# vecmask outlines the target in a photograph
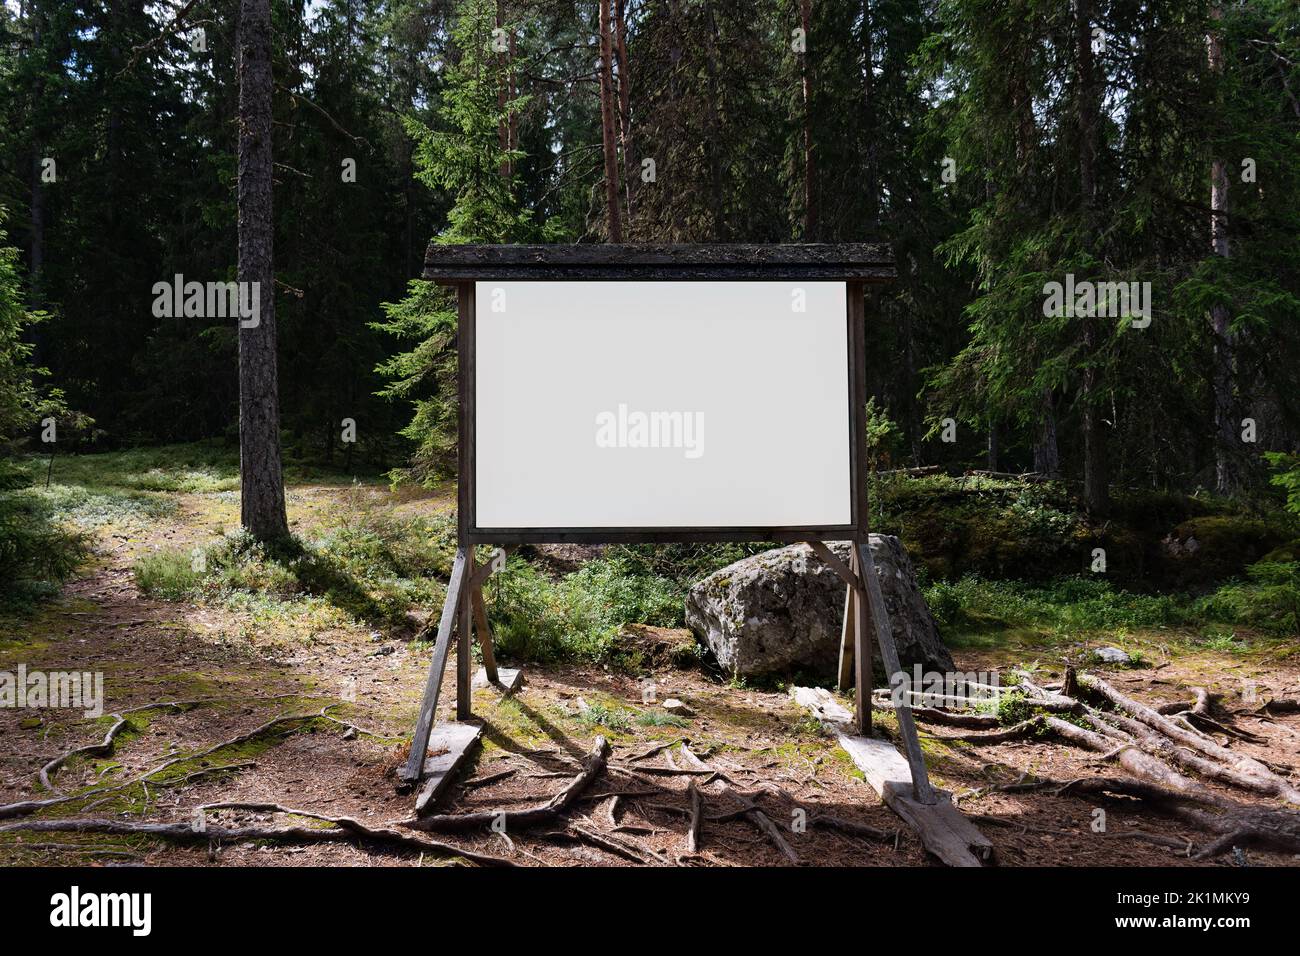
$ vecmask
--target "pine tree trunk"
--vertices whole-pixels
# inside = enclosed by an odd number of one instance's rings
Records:
[[[244,527],[260,541],[288,536],[280,452],[273,258],[272,177],[272,85],[270,0],[240,0],[239,40],[238,207],[238,280],[242,284],[258,283],[260,310],[257,325],[239,328],[241,520]]]
[[[43,162],[41,143],[34,141],[32,146],[30,194],[31,227],[29,269],[30,289],[30,304],[32,309],[39,309],[44,305],[41,293],[45,246],[45,200],[42,180]],[[43,12],[37,7],[33,7],[31,15],[32,43],[32,56],[43,56]],[[36,71],[33,87],[33,103],[43,106],[45,98],[45,73],[42,64]],[[38,139],[43,130],[33,130],[39,134],[34,140]],[[38,363],[43,356],[37,354]],[[39,114],[34,114],[33,123]]]
[[[872,30],[872,13],[869,0],[862,0],[862,30],[861,43],[864,61],[863,81],[865,142],[864,151],[864,173],[862,187],[866,203],[865,216],[874,238],[880,224],[880,208],[879,158],[878,145],[879,133],[877,129],[878,117],[873,67],[874,57],[874,46]]]
[[[632,145],[632,137],[630,103],[630,80],[626,39],[627,29],[627,0],[615,0],[614,10],[615,24],[615,53],[618,70],[617,84],[619,103],[620,142],[624,163],[624,185],[630,231],[634,228],[635,210],[635,188],[636,176],[633,168],[634,156]]]
[[[616,142],[615,137],[615,112],[612,70],[612,49],[610,0],[599,0],[600,59],[600,97],[606,190],[607,224],[608,240],[613,243],[621,243],[622,239]]]
[[[1238,470],[1236,404],[1234,388],[1235,346],[1228,308],[1222,304],[1216,304],[1209,310],[1213,348],[1212,363],[1213,412],[1216,489],[1220,494],[1231,494],[1240,489],[1241,480]],[[1226,165],[1220,156],[1212,160],[1211,181],[1211,247],[1213,255],[1227,259],[1230,254],[1228,227],[1229,182]],[[1211,29],[1207,36],[1207,57],[1210,71],[1218,77],[1223,71],[1222,41],[1216,29]],[[1210,16],[1213,21],[1221,21],[1221,9],[1218,5],[1211,7]]]
[[[1091,24],[1092,0],[1076,0],[1076,55],[1079,140],[1079,176],[1081,196],[1082,227],[1089,243],[1094,241],[1097,230],[1096,204],[1097,200],[1096,165],[1099,106],[1093,57]],[[1101,372],[1097,362],[1102,336],[1099,320],[1094,314],[1082,317],[1084,366],[1082,378],[1082,427],[1084,442],[1084,502],[1090,515],[1103,518],[1109,511],[1109,485],[1106,438],[1100,405],[1101,393]]]
[[[812,0],[800,0],[800,11],[805,47],[801,55],[803,112],[802,128],[803,134],[804,170],[805,242],[816,242],[818,234],[818,211],[816,201],[816,172],[812,138],[811,113],[811,91],[812,83],[809,50]]]
[[[1041,409],[1038,417],[1039,423],[1039,431],[1033,447],[1034,472],[1049,478],[1059,477],[1060,465],[1054,405],[1050,389],[1042,392]]]

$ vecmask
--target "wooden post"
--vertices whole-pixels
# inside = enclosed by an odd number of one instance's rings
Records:
[[[485,605],[480,585],[471,588],[471,599],[477,637],[483,661],[484,671],[489,682],[495,685],[500,684],[494,650],[494,641],[487,618]]]
[[[868,606],[859,554],[859,544],[866,542],[869,531],[869,495],[864,458],[865,450],[867,389],[865,368],[866,358],[866,331],[864,284],[850,281],[846,287],[848,319],[850,388],[850,475],[853,491],[853,518],[856,529],[851,564],[856,584],[846,602],[846,628],[852,620],[852,649],[841,648],[841,680],[846,679],[846,657],[851,659],[856,693],[856,724],[860,736],[871,736],[871,699],[873,676],[872,630],[867,616]]]
[[[872,628],[867,615],[868,601],[866,593],[858,586],[853,589],[853,594],[848,602],[851,612],[853,639],[853,658],[855,697],[855,719],[858,735],[866,737],[872,736],[872,710],[871,701],[873,680]],[[862,580],[861,564],[857,554],[859,549],[855,546],[852,561],[853,569]]]
[[[467,587],[461,592],[457,617],[457,721],[468,720],[472,715],[472,695],[471,686],[472,664],[472,587]],[[466,574],[467,578],[473,575],[475,564],[473,547],[468,547],[466,551]]]
[[[846,587],[846,592],[837,678],[837,690],[841,693],[846,693],[853,684],[854,679],[855,639],[854,614],[856,587],[851,584]]]

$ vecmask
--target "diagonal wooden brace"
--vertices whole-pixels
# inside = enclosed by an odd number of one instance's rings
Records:
[[[889,679],[902,671],[893,637],[887,609],[868,542],[864,539],[855,543],[858,557],[858,564],[866,593],[866,602],[869,607],[886,674]],[[910,705],[907,701],[900,701],[895,712],[907,759],[911,772],[915,797],[918,803],[929,805],[935,803],[937,798],[930,783]],[[870,682],[865,686],[859,686],[858,693],[870,695]]]
[[[432,730],[446,662],[457,617],[462,604],[462,596],[466,591],[469,563],[467,547],[462,546],[457,549],[447,588],[447,593],[441,615],[429,673],[421,704],[410,756],[399,776],[408,783],[418,780],[422,774],[429,738]]]

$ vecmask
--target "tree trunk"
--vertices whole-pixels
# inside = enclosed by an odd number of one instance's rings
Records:
[[[1079,141],[1079,174],[1083,227],[1089,245],[1095,240],[1097,192],[1096,165],[1099,106],[1093,57],[1091,24],[1092,0],[1076,0],[1076,56]],[[1089,514],[1095,517],[1103,517],[1109,512],[1109,485],[1106,440],[1100,405],[1101,393],[1101,368],[1097,365],[1103,331],[1095,314],[1082,317],[1084,356],[1082,388],[1084,455],[1084,501]]]
[[[634,222],[635,210],[634,183],[638,181],[633,169],[634,159],[632,140],[630,101],[630,80],[626,40],[627,28],[627,0],[615,0],[614,10],[615,24],[615,53],[618,71],[617,84],[619,103],[620,141],[624,163],[624,183],[629,223]]]
[[[874,48],[872,29],[872,15],[869,0],[862,0],[862,31],[861,42],[864,60],[863,81],[865,142],[864,151],[864,173],[862,187],[866,203],[865,212],[867,224],[871,230],[873,239],[878,238],[874,233],[879,230],[880,204],[878,133],[877,127],[878,119],[873,70]]]
[[[272,179],[272,85],[270,0],[240,0],[239,40],[238,233],[238,279],[253,301],[252,283],[257,283],[259,309],[256,325],[239,323],[241,517],[243,526],[260,541],[288,536],[280,450],[273,258]]]
[[[1235,346],[1227,305],[1215,304],[1210,311],[1211,333],[1213,342],[1212,373],[1216,491],[1222,494],[1230,494],[1240,489],[1241,482],[1238,470],[1236,404],[1234,393]],[[1211,182],[1211,248],[1214,256],[1229,258],[1228,217],[1229,183],[1226,165],[1221,157],[1217,156],[1212,159]],[[1222,39],[1213,25],[1207,36],[1207,57],[1210,70],[1217,77],[1223,73]],[[1209,10],[1212,21],[1221,21],[1221,8],[1217,4]]]
[[[606,191],[607,223],[608,240],[613,243],[621,243],[622,239],[615,130],[615,110],[612,71],[613,56],[611,30],[610,0],[599,0],[600,59],[600,96]]]
[[[33,137],[31,164],[30,200],[31,226],[29,270],[30,288],[30,304],[33,309],[40,309],[43,304],[41,293],[42,274],[44,258],[45,228],[42,151],[39,134]],[[39,8],[33,7],[31,18],[32,40],[32,56],[43,56],[43,14]],[[44,103],[45,95],[44,68],[38,68],[34,79],[33,92],[33,102],[39,106]]]
[[[1039,416],[1039,432],[1033,448],[1034,471],[1046,477],[1055,478],[1059,476],[1060,466],[1054,405],[1050,389],[1042,392],[1041,409]]]
[[[512,31],[505,51],[499,51],[496,58],[499,71],[497,99],[498,108],[501,118],[498,124],[498,145],[503,154],[513,150],[517,128],[514,114],[506,115],[507,104],[513,97],[513,57],[515,50],[515,43]],[[499,165],[499,175],[508,179],[513,173],[513,163],[509,158],[503,158]],[[495,26],[499,29],[504,28],[505,16],[503,0],[498,0],[496,7]]]
[[[811,12],[812,0],[800,0],[801,25],[804,37],[804,51],[801,55],[803,114],[802,124],[804,155],[804,199],[805,213],[804,242],[816,242],[818,233],[818,212],[816,202],[816,173],[812,139],[811,116],[811,91],[812,83],[808,45],[810,41]]]

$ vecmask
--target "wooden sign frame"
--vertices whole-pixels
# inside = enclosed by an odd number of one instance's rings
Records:
[[[847,590],[840,673],[841,688],[846,690],[851,676],[857,691],[857,732],[870,735],[873,632],[888,673],[899,670],[890,624],[868,545],[869,501],[863,458],[866,446],[866,342],[865,285],[889,282],[895,275],[891,248],[878,244],[733,245],[429,245],[423,277],[458,290],[458,544],[410,756],[400,775],[409,782],[424,777],[428,746],[452,635],[457,637],[457,719],[470,718],[471,634],[478,633],[487,681],[500,685],[480,586],[515,546],[536,543],[645,543],[747,541],[806,542],[846,581]],[[764,527],[587,528],[479,528],[475,522],[475,282],[476,281],[829,281],[846,283],[849,399],[851,519],[848,525]],[[896,711],[918,802],[934,803],[910,709],[904,704]],[[855,544],[850,564],[839,561],[823,542],[847,539]],[[496,545],[500,548],[486,565],[475,566],[475,546]]]

